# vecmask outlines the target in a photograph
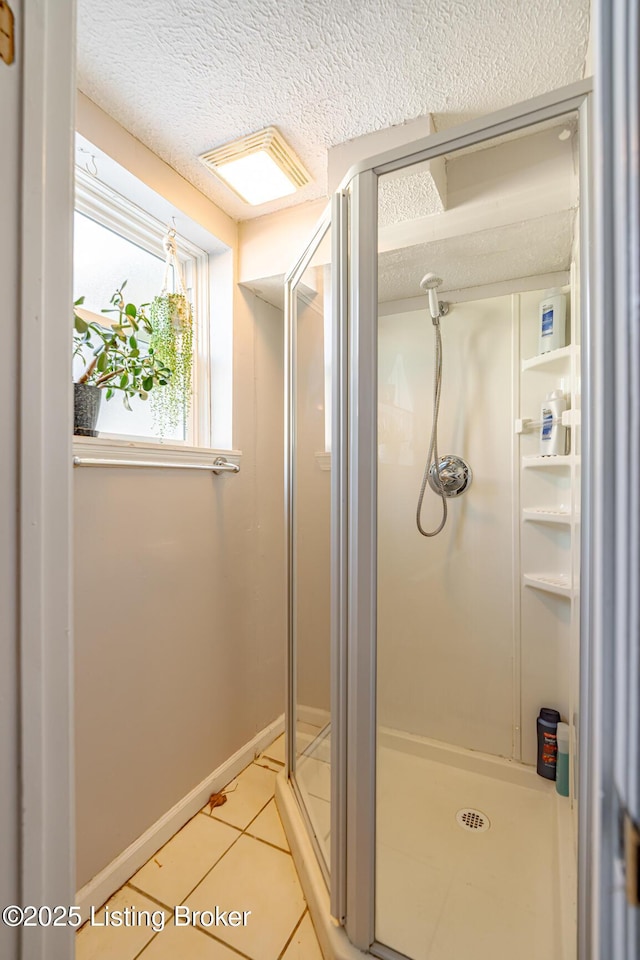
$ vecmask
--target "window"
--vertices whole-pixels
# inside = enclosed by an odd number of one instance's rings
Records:
[[[104,326],[112,321],[113,315],[103,313],[116,289],[126,280],[126,299],[137,306],[151,302],[160,292],[164,282],[165,258],[163,241],[168,226],[82,169],[77,167],[74,251],[74,300],[85,296],[84,308],[90,312],[94,320]],[[126,409],[118,392],[108,402],[103,395],[97,427],[101,437],[211,447],[210,400],[210,348],[208,296],[208,254],[178,235],[178,254],[194,316],[193,394],[190,409],[175,429],[159,434],[149,403],[137,398],[131,400],[131,412]]]

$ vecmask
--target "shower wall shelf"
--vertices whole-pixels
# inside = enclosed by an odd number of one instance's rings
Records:
[[[560,368],[566,366],[566,361],[579,354],[579,347],[573,345],[569,345],[555,350],[526,359],[522,361],[522,371],[533,370],[543,368],[547,371],[556,364]]]
[[[528,521],[570,525],[571,521],[571,513],[567,510],[554,510],[546,508],[531,507],[523,509],[523,520]]]
[[[523,468],[538,467],[549,467],[553,468],[564,467],[568,467],[577,462],[579,462],[579,458],[569,455],[551,455],[547,456],[535,455],[522,456],[522,464]]]
[[[567,345],[543,354],[532,355],[539,347],[539,293],[521,294],[520,307],[519,342],[515,344],[517,374],[514,409],[515,443],[514,467],[519,477],[517,519],[519,527],[517,593],[522,664],[542,655],[546,668],[555,678],[554,704],[573,725],[579,699],[576,683],[579,648],[580,566],[579,559],[580,535],[581,369],[579,287],[575,262],[571,264],[570,283],[564,290],[567,300]],[[553,418],[554,427],[562,426],[567,432],[569,454],[540,456],[541,411],[547,396],[555,390],[562,390],[568,408]],[[522,708],[532,725],[538,706],[523,688]]]
[[[538,419],[523,418],[515,421],[515,433],[521,433],[540,429],[542,425],[542,421]],[[555,417],[551,418],[551,424],[561,424],[564,426],[568,425],[564,415],[570,411],[564,411],[561,418]]]
[[[581,414],[580,410],[569,409],[562,412],[561,418],[554,417],[550,420],[552,424],[560,423],[563,427],[573,428],[581,426]],[[515,420],[515,433],[520,434],[528,431],[539,430],[542,425],[542,421],[538,419],[524,418]]]
[[[523,574],[523,580],[525,585],[541,591],[571,599],[573,590],[568,576],[552,574]]]

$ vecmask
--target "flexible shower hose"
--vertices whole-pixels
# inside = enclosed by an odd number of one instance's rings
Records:
[[[434,322],[435,332],[435,356],[434,399],[432,428],[428,454],[420,490],[416,515],[416,522],[419,533],[426,537],[432,537],[440,533],[446,524],[447,516],[447,502],[438,468],[439,463],[437,433],[442,381],[442,343],[440,326],[439,322]],[[442,501],[442,518],[438,527],[431,531],[427,531],[422,527],[421,518],[422,506],[430,469],[434,462],[436,467],[435,473]]]

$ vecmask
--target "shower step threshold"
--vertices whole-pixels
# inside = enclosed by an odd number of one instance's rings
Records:
[[[524,574],[523,579],[525,585],[541,591],[568,598],[572,597],[572,590],[569,578],[561,575],[549,574]]]
[[[541,508],[523,508],[523,520],[530,521],[566,525],[571,525],[571,515],[569,511],[565,510],[552,510]]]

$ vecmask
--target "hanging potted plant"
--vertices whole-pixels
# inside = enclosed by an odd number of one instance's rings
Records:
[[[142,349],[137,335],[141,329],[151,337],[154,331],[145,311],[146,304],[139,307],[125,301],[123,295],[126,280],[111,298],[111,307],[104,309],[102,313],[114,313],[118,315],[115,323],[105,327],[80,315],[77,311],[84,301],[84,296],[74,302],[74,341],[73,356],[82,359],[84,368],[74,384],[74,434],[82,436],[95,436],[102,392],[106,390],[106,401],[120,392],[125,408],[131,411],[130,398],[136,396],[145,401],[154,388],[167,386],[172,376],[171,369],[156,356],[152,345],[146,352]]]
[[[150,319],[153,332],[150,339],[150,344],[156,358],[172,371],[172,376],[165,389],[153,394],[151,401],[156,428],[160,434],[173,430],[188,418],[192,396],[193,336],[193,309],[187,297],[181,266],[177,256],[175,230],[170,229],[164,240],[166,256],[164,281],[161,294],[155,297],[150,306]],[[171,269],[173,273],[176,292],[168,292]]]

